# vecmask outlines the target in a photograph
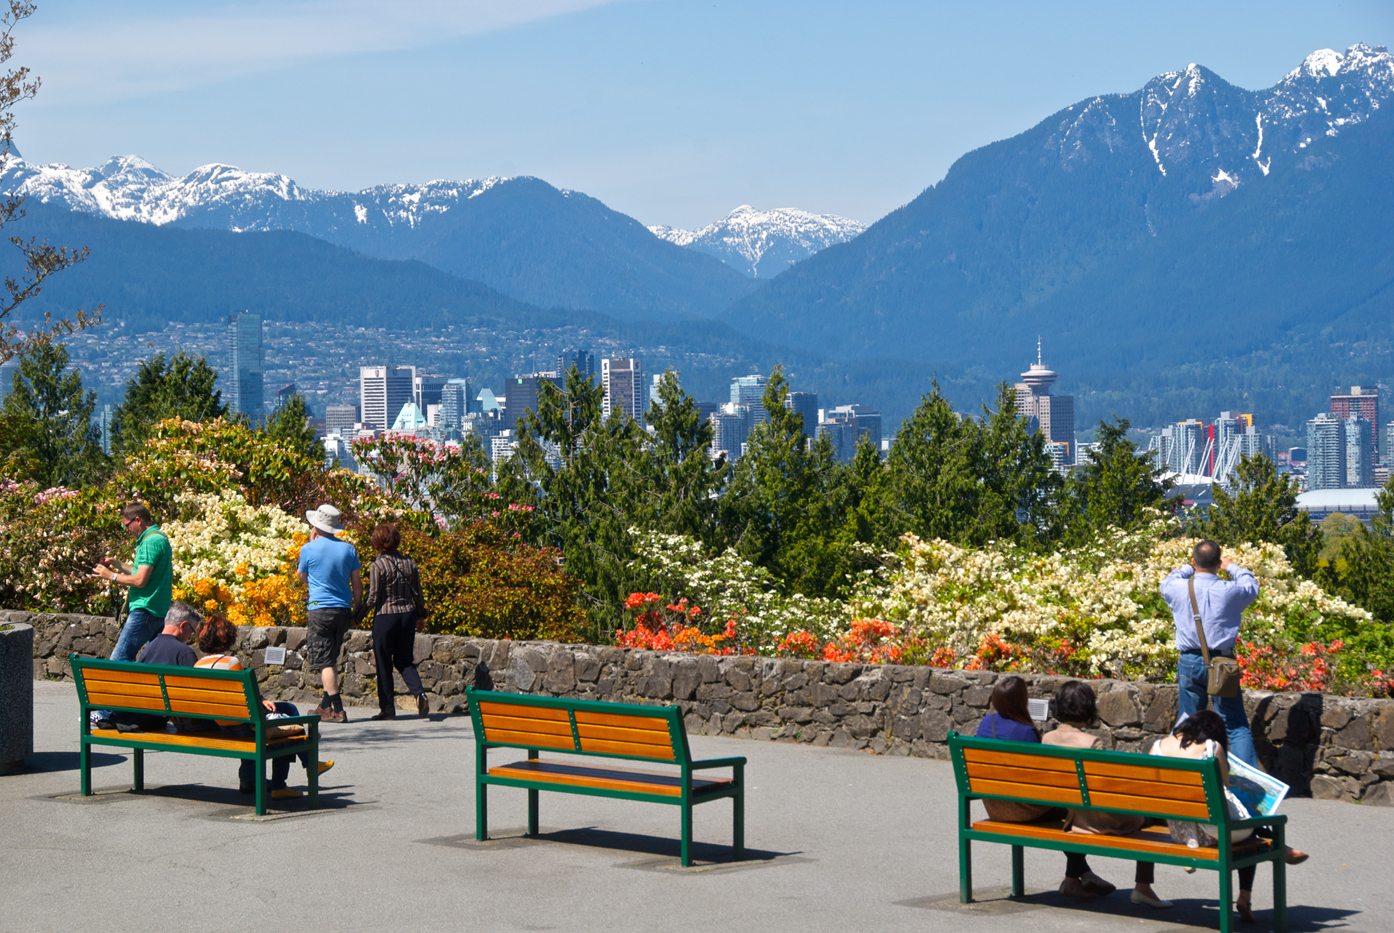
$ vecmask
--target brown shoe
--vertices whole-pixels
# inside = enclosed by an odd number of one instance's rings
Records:
[[[419,717],[424,718],[428,718],[430,711],[430,706],[427,694],[423,692],[417,697],[418,713]]]
[[[1060,886],[1059,891],[1062,895],[1073,898],[1082,899],[1093,899],[1097,895],[1087,887],[1083,882],[1078,879],[1066,877]]]
[[[315,711],[320,717],[323,722],[346,723],[349,721],[345,711],[341,710],[326,709],[320,708]]]

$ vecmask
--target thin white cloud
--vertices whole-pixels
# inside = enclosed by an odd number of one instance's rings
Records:
[[[37,15],[16,29],[16,62],[26,65],[42,78],[46,104],[93,103],[145,96],[273,70],[324,57],[420,48],[463,36],[480,34],[605,5],[615,0],[293,0],[289,2],[250,2],[219,4],[147,3],[44,4]]]

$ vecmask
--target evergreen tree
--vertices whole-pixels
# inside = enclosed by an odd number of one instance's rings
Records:
[[[727,481],[730,473],[724,457],[714,461],[711,456],[714,429],[709,420],[701,418],[697,401],[682,391],[675,372],[670,370],[659,380],[657,401],[650,406],[647,420],[653,432],[642,448],[635,476],[634,493],[645,501],[644,526],[669,533],[688,535],[712,547],[718,542],[719,501],[717,497]]]
[[[1376,493],[1377,511],[1367,528],[1363,526],[1354,537],[1344,542],[1336,566],[1328,566],[1323,575],[1323,584],[1374,614],[1376,619],[1385,623],[1394,622],[1394,477]]]
[[[169,359],[162,353],[141,362],[136,374],[127,383],[123,401],[112,413],[113,452],[127,453],[139,449],[159,421],[174,417],[193,422],[203,422],[225,416],[228,410],[216,388],[217,374],[204,357],[194,357],[181,350]]]
[[[314,429],[310,421],[310,411],[302,395],[296,393],[270,415],[262,427],[263,433],[283,443],[287,447],[317,461],[324,461],[324,445],[316,438]]]
[[[3,406],[4,417],[13,422],[15,431],[13,454],[26,462],[29,477],[47,486],[75,486],[87,480],[106,462],[100,446],[100,433],[91,420],[96,404],[96,393],[83,391],[80,372],[69,368],[69,353],[61,344],[42,342],[33,346],[21,356],[19,370]]]
[[[1167,498],[1173,482],[1162,477],[1163,470],[1155,463],[1150,453],[1140,451],[1126,436],[1131,423],[1126,419],[1116,419],[1112,425],[1100,419],[1096,431],[1097,446],[1074,475],[1069,485],[1067,542],[1073,545],[1084,544],[1109,528],[1132,529],[1146,522],[1146,510],[1174,508],[1180,503],[1176,497]]]
[[[1233,546],[1245,543],[1267,542],[1282,545],[1289,561],[1300,575],[1311,578],[1316,572],[1322,543],[1321,532],[1311,521],[1309,516],[1296,508],[1298,485],[1292,477],[1279,474],[1273,462],[1266,457],[1243,455],[1232,476],[1233,495],[1218,484],[1213,487],[1213,504],[1197,527],[1201,533],[1223,545]]]

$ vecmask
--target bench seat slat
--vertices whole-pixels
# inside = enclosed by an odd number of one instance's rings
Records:
[[[574,750],[575,746],[573,737],[569,734],[565,736],[536,732],[494,730],[486,732],[486,741],[528,747]]]
[[[1067,772],[1073,775],[1077,774],[1075,763],[1071,758],[1055,758],[1047,756],[985,750],[973,748],[964,748],[963,753],[966,762],[1000,765]]]
[[[199,733],[171,733],[159,731],[140,731],[124,733],[114,729],[91,729],[91,735],[95,738],[123,741],[134,741],[180,747],[196,747],[235,751],[255,751],[256,745],[254,738],[240,739],[219,732]],[[303,733],[268,740],[267,745],[271,746],[304,739]]]
[[[582,723],[622,728],[657,733],[667,736],[669,732],[667,715],[617,714],[577,710],[574,715],[579,728]]]
[[[671,744],[658,745],[616,741],[592,738],[588,739],[583,738],[581,742],[581,751],[611,755],[619,755],[669,761],[676,760]]]
[[[1010,767],[969,762],[966,767],[970,778],[1010,782],[1014,783],[1078,789],[1079,783],[1077,774],[1070,772]]]
[[[1129,765],[1085,760],[1082,765],[1086,776],[1103,776],[1123,778],[1144,782],[1188,785],[1201,788],[1204,782],[1203,775],[1197,771],[1187,771],[1144,765]]]
[[[1198,803],[1166,799],[1155,797],[1108,793],[1095,793],[1091,789],[1090,798],[1092,805],[1162,814],[1178,818],[1210,820],[1210,812],[1208,806],[1203,802]]]
[[[1207,860],[1218,860],[1218,850],[1212,847],[1191,847],[1174,842],[1165,829],[1149,828],[1128,836],[1071,833],[1061,828],[1063,824],[1059,821],[1024,823],[1011,823],[988,820],[971,824],[974,831],[995,833],[1029,838],[1079,842],[1107,848],[1115,848],[1132,852],[1179,856]]]
[[[550,720],[570,723],[570,720],[566,710],[518,703],[511,703],[496,701],[479,701],[480,713],[521,718]]]
[[[677,797],[681,796],[681,774],[568,763],[538,759],[527,761],[520,761],[488,769],[489,776],[594,788]],[[694,795],[730,786],[731,780],[693,778],[692,784]]]
[[[1066,805],[1082,805],[1082,798],[1077,782],[1072,789],[980,779],[972,779],[969,784],[973,793],[989,794],[1051,802]]]
[[[572,733],[569,722],[546,719],[538,719],[486,714],[482,716],[487,736],[497,731],[516,732],[536,732],[570,737]]]

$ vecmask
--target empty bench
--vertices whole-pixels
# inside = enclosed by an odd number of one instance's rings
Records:
[[[960,901],[972,903],[972,841],[1003,843],[1011,846],[1012,897],[1024,895],[1024,847],[1029,847],[1154,862],[1219,872],[1220,931],[1231,933],[1232,870],[1266,861],[1274,865],[1274,926],[1277,933],[1287,931],[1284,848],[1285,815],[1238,821],[1229,818],[1217,759],[1198,760],[964,737],[950,731],[949,744],[957,785],[959,809]],[[971,819],[970,804],[973,799],[997,799],[1210,824],[1217,828],[1218,847],[1193,848],[1174,842],[1165,826],[1147,828],[1130,836],[1068,833],[1059,819],[1019,823]],[[1235,830],[1271,826],[1273,838],[1247,844],[1243,853],[1234,851],[1230,841]]]
[[[681,709],[519,695],[475,690],[467,690],[476,743],[476,839],[488,839],[487,787],[493,785],[528,789],[528,835],[539,833],[539,790],[675,805],[681,810],[681,864],[691,866],[692,808],[701,803],[730,797],[733,808],[733,859],[743,860],[743,772],[746,758],[734,757],[696,761],[691,758]],[[598,757],[677,766],[674,772],[595,764],[583,759],[540,759],[541,750],[573,756]],[[497,747],[525,749],[526,759],[489,767],[488,751]],[[731,778],[697,778],[693,772],[731,767]]]
[[[101,660],[70,655],[70,663],[77,689],[81,716],[80,770],[82,795],[91,796],[91,749],[95,746],[114,746],[132,749],[134,770],[133,791],[144,790],[144,750],[152,750],[257,761],[255,812],[263,816],[266,807],[265,764],[272,758],[307,752],[312,761],[318,762],[318,715],[267,719],[253,670],[236,671]],[[90,711],[105,710],[193,720],[206,720],[207,731],[167,731],[164,725],[132,731],[91,727]],[[221,732],[214,720],[247,724],[255,731],[252,738],[237,738]],[[308,768],[308,807],[317,808],[318,768]]]

